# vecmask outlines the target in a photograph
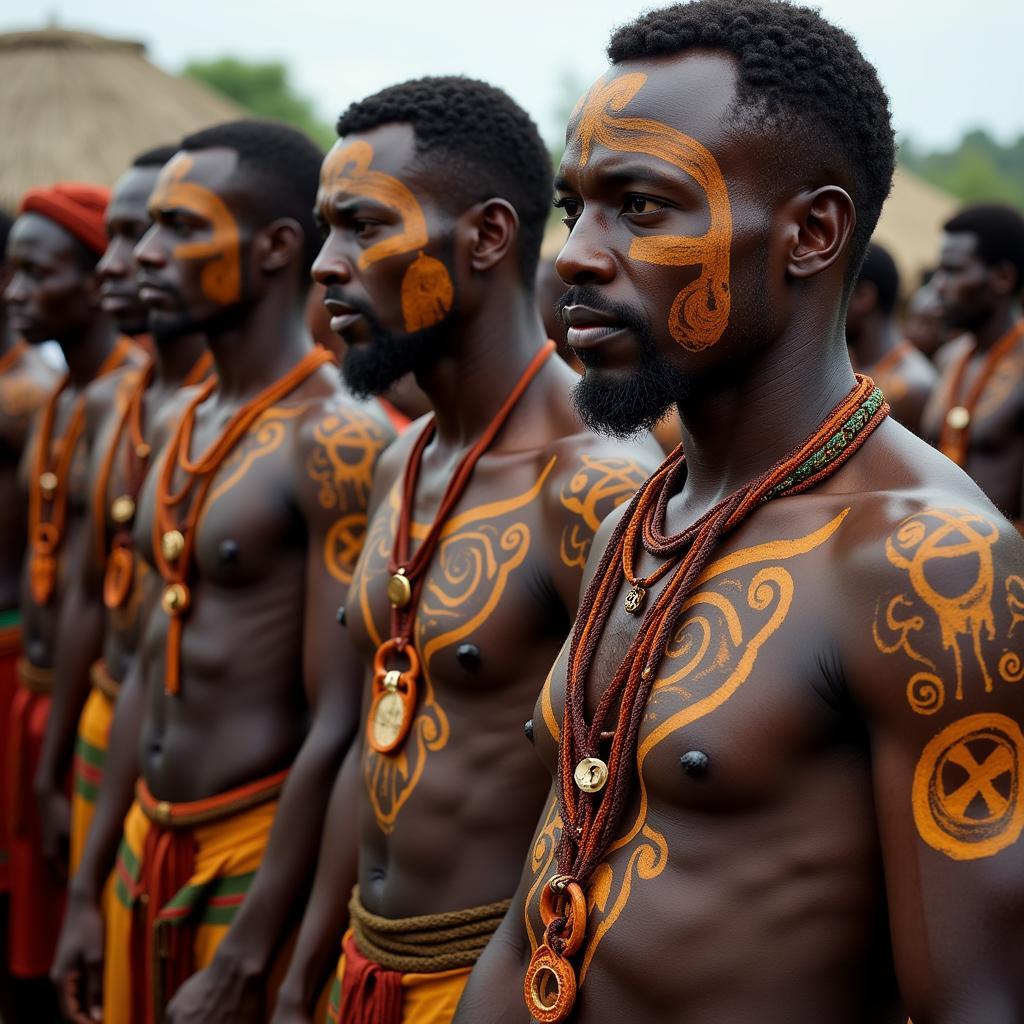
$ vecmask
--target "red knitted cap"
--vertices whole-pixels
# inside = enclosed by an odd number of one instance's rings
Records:
[[[45,216],[59,224],[96,254],[103,255],[108,243],[105,221],[106,209],[110,199],[110,190],[104,187],[78,182],[59,182],[49,187],[37,187],[28,190],[22,199],[18,210],[19,214],[33,212]]]

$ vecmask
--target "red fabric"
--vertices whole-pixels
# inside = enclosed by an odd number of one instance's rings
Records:
[[[376,399],[397,433],[401,434],[410,425],[412,420],[392,403],[383,398]]]
[[[131,966],[134,977],[143,979],[143,984],[131,986],[134,1000],[133,1019],[138,1024],[157,1024],[156,1005],[166,1006],[179,987],[194,973],[194,928],[183,922],[172,926],[158,921],[158,913],[191,879],[195,864],[195,842],[191,831],[165,829],[151,821],[142,852],[139,878],[134,895],[139,898],[132,922],[131,951]],[[153,977],[157,969],[160,977]]]
[[[0,735],[4,740],[5,746],[9,744],[11,711],[18,684],[17,667],[19,650],[16,646],[9,650],[0,650]],[[0,757],[0,892],[7,892],[10,887],[10,870],[9,866],[10,846],[9,842],[10,822],[10,795],[12,783],[9,777],[8,757]]]
[[[362,955],[357,946],[353,934],[345,935],[343,943],[345,961],[341,987],[340,1006],[338,1019],[345,1024],[401,1024],[403,1007],[402,973],[385,969]]]
[[[32,785],[40,754],[52,697],[19,687],[12,702],[8,738],[10,798],[10,917],[9,966],[11,974],[18,977],[33,978],[47,975],[52,963],[64,908],[65,892],[43,860],[40,825]]]
[[[49,187],[40,187],[29,189],[24,196],[19,207],[19,214],[34,212],[45,216],[59,224],[99,256],[105,251],[108,241],[105,223],[105,214],[110,198],[110,190],[100,186],[78,182],[59,182]]]

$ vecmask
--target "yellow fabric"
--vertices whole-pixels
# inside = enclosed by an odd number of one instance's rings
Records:
[[[78,727],[79,748],[84,744],[105,754],[108,748],[109,736],[114,716],[114,704],[104,693],[93,687],[83,708]],[[77,780],[72,792],[70,850],[70,869],[72,876],[76,873],[81,860],[95,808],[95,801],[88,789]],[[76,764],[76,775],[80,768]]]
[[[195,871],[183,891],[195,889],[212,893],[220,880],[236,879],[255,873],[262,861],[277,808],[277,801],[273,800],[219,821],[195,828],[192,833],[196,844]],[[131,969],[131,933],[132,911],[125,903],[125,859],[120,853],[113,883],[109,886],[106,910],[106,936],[104,982],[104,1024],[131,1024],[131,987],[134,981]],[[193,947],[197,972],[207,966],[230,927],[230,923],[211,923],[205,919],[210,912],[208,900],[199,899],[196,911],[201,918]],[[147,832],[153,826],[135,801],[125,820],[122,850],[126,847],[137,863],[143,849]]]
[[[469,967],[434,973],[406,973],[402,975],[403,1001],[402,1024],[449,1024],[452,1020],[472,969]],[[327,1016],[328,1024],[337,1024],[337,1001],[340,997],[345,965],[345,957],[343,953],[339,960],[336,973],[335,990]]]

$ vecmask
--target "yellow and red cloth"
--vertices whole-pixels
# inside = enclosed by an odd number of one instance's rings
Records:
[[[163,1010],[183,981],[210,964],[246,895],[263,858],[277,808],[277,799],[286,778],[286,771],[217,796],[187,804],[155,800],[143,780],[137,784],[136,798],[125,820],[124,832],[106,902],[106,948],[104,975],[104,1024],[150,1024],[163,1019]]]

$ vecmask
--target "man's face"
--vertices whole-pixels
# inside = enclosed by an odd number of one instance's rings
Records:
[[[132,335],[142,334],[147,328],[148,310],[139,297],[136,263],[133,254],[134,248],[151,225],[148,204],[159,173],[159,167],[132,167],[120,178],[113,191],[106,215],[106,227],[109,240],[107,248],[97,267],[100,283],[101,306],[105,312],[114,317],[123,332]]]
[[[244,262],[252,232],[240,212],[241,198],[233,177],[238,157],[232,149],[218,148],[178,153],[161,169],[148,204],[152,224],[133,251],[139,266],[139,295],[150,311],[150,326],[157,337],[169,337],[201,330],[214,334],[239,318],[246,295]]]
[[[991,315],[998,299],[990,278],[990,269],[977,254],[977,240],[975,234],[968,232],[944,233],[939,266],[931,282],[938,296],[946,323],[952,328],[972,330],[983,324]]]
[[[98,314],[97,277],[88,262],[87,250],[65,229],[47,217],[34,213],[26,213],[17,218],[8,237],[7,254],[10,275],[4,294],[10,328],[32,345],[51,339],[61,341],[70,340],[88,329]]]
[[[757,171],[760,152],[748,133],[729,119],[736,91],[736,73],[730,58],[699,51],[680,58],[625,63],[614,68],[593,86],[574,111],[567,133],[567,146],[556,182],[556,204],[562,207],[571,233],[555,265],[570,288],[562,302],[569,343],[588,370],[576,396],[585,418],[616,433],[628,433],[656,422],[678,395],[701,388],[701,379],[751,349],[767,328],[767,243],[772,211]]]
[[[313,268],[313,279],[326,287],[325,304],[331,316],[331,326],[347,345],[342,369],[347,383],[357,394],[380,394],[406,373],[425,370],[442,352],[444,327],[456,306],[452,267],[453,218],[431,199],[430,184],[422,170],[414,171],[415,141],[411,126],[396,123],[338,141],[324,160],[315,210],[327,236]]]

